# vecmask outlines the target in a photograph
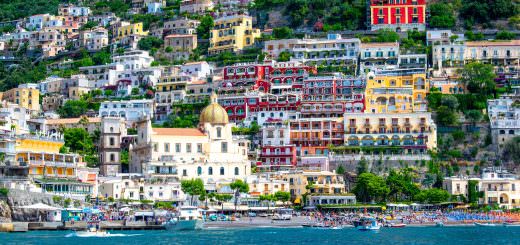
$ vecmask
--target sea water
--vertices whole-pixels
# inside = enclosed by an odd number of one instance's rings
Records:
[[[77,245],[90,244],[108,245],[113,244],[137,244],[142,245],[151,244],[155,245],[166,244],[170,245],[183,244],[195,245],[200,244],[255,244],[312,245],[335,244],[435,244],[439,245],[446,244],[454,244],[458,245],[471,244],[495,244],[499,245],[510,244],[520,244],[520,227],[480,227],[469,226],[465,227],[417,227],[395,228],[383,228],[379,231],[362,232],[352,228],[339,229],[281,228],[213,229],[209,229],[198,231],[181,231],[177,232],[167,231],[111,231],[112,237],[89,237],[85,238],[72,236],[70,231],[34,231],[23,233],[0,233],[0,244],[11,244],[15,245],[30,244],[40,245],[71,244]]]

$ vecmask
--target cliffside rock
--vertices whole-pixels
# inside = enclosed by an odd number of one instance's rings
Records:
[[[6,200],[0,199],[0,223],[6,222],[10,222],[12,221],[11,216],[12,218],[12,213],[11,209]]]
[[[13,221],[37,221],[44,220],[46,216],[46,213],[41,211],[36,210],[24,209],[18,207],[26,206],[34,204],[41,203],[53,206],[59,206],[54,204],[52,196],[47,194],[30,192],[27,191],[11,189],[8,196],[7,201],[12,211],[11,213],[11,217]]]

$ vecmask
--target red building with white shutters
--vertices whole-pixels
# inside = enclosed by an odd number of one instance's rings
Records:
[[[290,127],[281,120],[277,119],[270,119],[265,122],[262,128],[262,144],[260,149],[258,167],[267,168],[271,170],[294,167],[297,163],[296,148],[294,144],[290,144]]]
[[[387,29],[392,29],[398,31],[416,30],[423,31],[425,30],[426,14],[426,0],[370,0],[370,24],[372,30]]]
[[[300,65],[299,63],[289,62],[284,63],[256,64],[241,64],[225,67],[223,79],[218,89],[219,99],[219,103],[225,108],[228,113],[230,121],[239,122],[247,118],[254,120],[257,112],[265,112],[296,111],[299,105],[304,77],[310,73],[312,74],[316,73],[316,69],[312,67]]]

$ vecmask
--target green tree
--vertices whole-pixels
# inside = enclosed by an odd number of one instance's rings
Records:
[[[454,126],[459,124],[458,117],[454,109],[450,108],[446,106],[440,106],[437,110],[437,116],[436,114],[437,122],[440,126]]]
[[[512,40],[516,38],[516,35],[514,33],[503,30],[504,31],[499,31],[496,36],[496,39],[499,40]]]
[[[186,180],[182,180],[181,183],[181,189],[182,191],[190,196],[190,205],[193,205],[193,200],[194,196],[198,196],[203,195],[206,193],[203,182],[201,179],[197,178],[197,179]]]
[[[379,31],[378,29],[377,35],[375,39],[372,40],[375,42],[396,42],[400,40],[398,33],[390,29],[380,29]]]
[[[234,191],[234,197],[235,213],[237,210],[238,200],[240,196],[240,193],[248,193],[249,191],[249,187],[247,183],[239,179],[236,180],[235,180],[230,184],[230,188]]]
[[[457,98],[455,96],[451,95],[443,95],[441,99],[441,105],[445,106],[454,110],[455,110],[459,107],[459,103]]]
[[[336,170],[336,173],[340,175],[343,175],[346,171],[344,166],[343,165],[339,165]]]
[[[473,63],[466,64],[463,69],[459,70],[459,73],[461,77],[461,81],[467,88],[469,92],[478,94],[487,95],[492,94],[495,90],[495,82],[494,80],[496,76],[494,70],[493,65],[489,64],[485,64],[476,62],[471,62]]]
[[[415,200],[420,202],[423,203],[427,203],[434,204],[448,201],[450,197],[449,193],[445,190],[440,189],[436,188],[431,188],[433,189],[428,189],[420,191],[415,197]]]
[[[428,22],[430,27],[433,28],[451,28],[455,26],[456,21],[453,8],[451,4],[445,3],[439,2],[441,3],[434,3],[428,4],[428,7],[430,11],[430,17]]]
[[[79,117],[87,112],[88,108],[88,104],[86,101],[82,100],[67,100],[64,105],[57,110],[58,114],[63,118],[74,118]]]
[[[71,152],[78,152],[87,153],[92,151],[94,147],[93,141],[92,140],[88,132],[83,128],[70,128],[64,130],[64,136],[65,146],[69,148]]]
[[[265,194],[267,195],[260,195],[259,197],[259,201],[262,202],[266,202],[267,204],[267,212],[269,213],[270,206],[271,202],[273,202],[277,200],[277,199],[274,195],[270,194]]]
[[[273,28],[272,32],[272,36],[276,39],[289,39],[293,37],[293,30],[290,28],[286,26],[282,27],[276,28]]]
[[[151,50],[154,48],[159,49],[163,44],[164,43],[162,39],[152,36],[148,36],[143,38],[138,42],[138,48],[144,50]]]
[[[288,192],[280,191],[278,191],[274,194],[277,200],[283,202],[284,204],[290,200],[291,196],[292,195]]]
[[[233,196],[229,194],[216,194],[215,197],[221,204],[222,211],[223,213],[223,208],[224,202],[227,202],[233,198]]]
[[[368,163],[366,159],[363,156],[358,163],[357,170],[357,174],[360,175],[363,173],[367,173],[369,171],[368,167]]]
[[[375,175],[371,173],[363,173],[358,176],[358,181],[355,186],[353,190],[356,195],[357,199],[364,202],[377,201],[384,201],[390,190],[386,185],[385,180],[381,177]]]
[[[281,62],[285,62],[289,61],[292,55],[289,51],[281,51],[279,55],[277,61]]]
[[[482,121],[483,116],[482,112],[479,110],[468,110],[470,111],[466,111],[465,115],[468,120],[474,125],[480,121],[481,119]]]
[[[210,30],[213,28],[214,24],[214,20],[212,16],[208,14],[209,15],[204,15],[200,20],[200,24],[197,28],[197,35],[199,39],[209,39],[210,35]]]
[[[103,50],[98,52],[97,52],[93,55],[92,60],[93,61],[95,65],[103,65],[107,64],[111,62],[111,54],[105,50]]]

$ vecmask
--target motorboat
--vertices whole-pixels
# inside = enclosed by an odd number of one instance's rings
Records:
[[[80,231],[75,231],[74,235],[78,237],[107,237],[110,235],[107,231],[103,230],[100,230],[95,227],[91,227],[86,230]]]
[[[444,227],[444,223],[440,221],[438,222],[436,222],[436,227]]]
[[[502,226],[511,227],[520,227],[520,223],[512,223],[506,222],[502,224],[504,225]]]
[[[475,227],[476,226],[489,227],[494,227],[498,225],[499,224],[493,223],[484,223],[474,222]]]
[[[390,223],[388,226],[388,227],[393,228],[402,228],[406,227],[406,224],[402,223],[398,224],[394,223]]]
[[[376,230],[380,230],[381,226],[381,225],[375,218],[369,217],[371,218],[364,218],[360,219],[360,223],[358,227],[357,225],[358,230],[365,231]]]
[[[189,206],[183,206],[178,209],[177,217],[173,218],[164,224],[167,230],[198,230],[203,228],[203,221],[202,216],[197,207]]]

